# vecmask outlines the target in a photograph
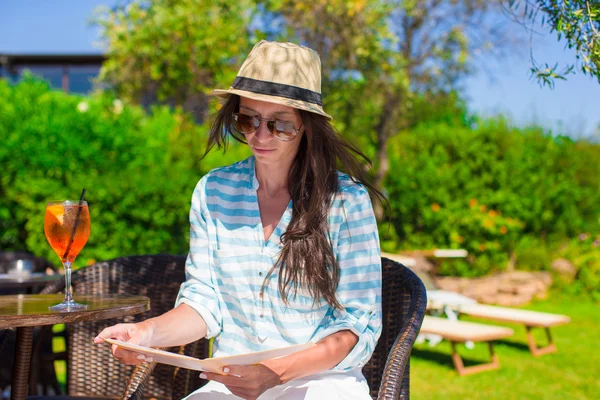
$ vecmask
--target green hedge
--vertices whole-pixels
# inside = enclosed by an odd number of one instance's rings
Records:
[[[577,143],[566,137],[553,137],[537,129],[514,129],[501,119],[482,121],[475,119],[471,125],[450,125],[443,123],[423,123],[393,139],[390,148],[392,174],[387,177],[386,189],[392,203],[395,240],[384,242],[388,249],[446,247],[467,249],[472,256],[465,262],[444,263],[441,273],[477,276],[504,268],[512,255],[528,269],[541,269],[549,267],[551,255],[546,250],[546,242],[552,247],[566,238],[578,236],[582,232],[599,232],[600,194],[600,146],[582,141]]]
[[[391,169],[384,188],[392,207],[391,225],[381,224],[382,247],[388,251],[435,247],[466,248],[470,254],[468,260],[441,264],[439,273],[476,276],[503,269],[512,257],[518,268],[534,270],[547,269],[554,257],[566,257],[578,267],[578,280],[573,289],[600,294],[600,255],[598,235],[600,231],[600,145],[547,135],[538,129],[514,129],[501,119],[480,120],[476,118],[444,116],[442,112],[428,114],[428,120],[392,139],[389,148]],[[186,253],[188,246],[188,211],[192,191],[199,178],[211,168],[231,163],[248,155],[247,146],[233,145],[226,154],[214,151],[200,162],[205,147],[207,126],[195,126],[186,115],[165,107],[153,107],[150,113],[101,93],[83,97],[52,90],[42,81],[28,77],[14,86],[0,79],[0,161],[3,166],[0,177],[0,250],[26,250],[58,263],[43,235],[44,206],[49,199],[78,198],[82,188],[86,186],[92,221],[92,234],[76,264],[80,266],[90,262],[124,255],[150,253]]]
[[[211,167],[210,162],[199,163],[205,144],[205,127],[196,127],[188,118],[165,107],[155,107],[149,115],[140,108],[126,105],[108,95],[100,94],[86,98],[51,90],[45,82],[28,77],[13,87],[0,79],[0,137],[4,138],[0,151],[0,162],[3,166],[0,178],[0,249],[27,250],[59,264],[46,241],[43,232],[44,209],[47,201],[55,199],[78,198],[82,188],[86,188],[92,223],[92,234],[75,265],[84,265],[90,262],[124,255],[150,253],[186,253],[188,246],[188,212],[192,191],[199,178]],[[218,164],[219,160],[214,155],[211,162]]]

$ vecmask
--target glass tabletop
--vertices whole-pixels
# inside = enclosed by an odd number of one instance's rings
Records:
[[[0,296],[0,329],[15,327],[48,325],[52,324],[79,321],[99,320],[137,314],[150,309],[150,299],[144,296],[125,295],[121,294],[109,295],[77,295],[77,301],[88,305],[87,309],[72,311],[52,311],[47,307],[60,303],[63,299],[63,294],[46,294],[42,295],[34,294],[6,295]]]

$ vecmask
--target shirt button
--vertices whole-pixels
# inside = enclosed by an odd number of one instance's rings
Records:
[[[261,272],[259,272],[259,276],[262,276],[264,274]]]
[[[264,316],[265,315],[261,313],[260,316],[260,318],[263,318]]]

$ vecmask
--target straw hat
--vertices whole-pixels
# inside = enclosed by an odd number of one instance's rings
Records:
[[[227,90],[215,89],[210,94],[226,98],[232,93],[247,98],[284,105],[322,115],[332,120],[332,117],[323,111],[321,96],[321,64],[319,55],[313,50],[306,47],[287,42],[271,42],[263,40],[256,44],[241,67],[231,87]]]

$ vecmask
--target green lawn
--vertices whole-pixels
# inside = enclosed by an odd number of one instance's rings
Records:
[[[572,320],[570,324],[553,328],[552,333],[558,348],[558,353],[534,358],[528,351],[524,326],[495,323],[513,328],[515,335],[505,340],[496,342],[494,347],[502,365],[499,370],[489,371],[469,376],[458,376],[452,365],[450,345],[445,341],[432,348],[427,343],[415,345],[411,359],[411,397],[416,400],[453,399],[541,399],[545,400],[556,399],[600,399],[600,347],[597,342],[600,337],[600,306],[585,297],[575,297],[553,292],[548,300],[538,301],[523,308],[541,311],[565,314],[570,316]],[[466,365],[472,365],[473,361],[489,359],[486,344],[477,344],[473,350],[468,350],[461,345],[459,351]],[[538,336],[540,344],[545,344],[545,336],[541,330]]]

